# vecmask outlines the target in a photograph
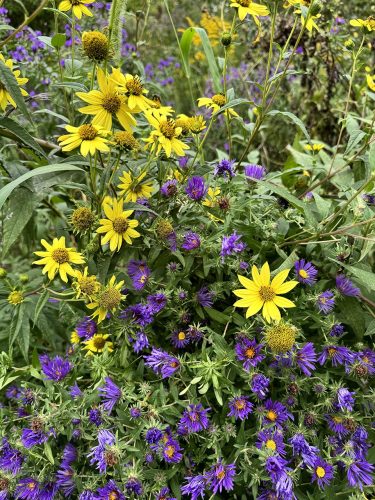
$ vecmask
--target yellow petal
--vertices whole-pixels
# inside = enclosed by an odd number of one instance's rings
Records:
[[[295,304],[287,298],[279,296],[276,296],[273,300],[274,303],[278,306],[284,308],[291,308],[295,307]]]
[[[260,276],[261,281],[263,286],[268,286],[270,282],[270,270],[268,262],[265,262],[261,269]]]
[[[246,318],[247,318],[257,313],[262,308],[263,302],[263,301],[259,299],[255,302],[247,309],[246,314]]]
[[[281,319],[281,315],[279,310],[275,303],[276,302],[269,301],[268,304],[268,313],[272,320],[278,321]]]
[[[259,286],[258,286],[251,280],[244,276],[238,275],[238,278],[241,284],[248,290],[253,291],[255,292],[259,290]]]
[[[285,283],[284,283],[277,288],[274,288],[274,290],[277,295],[282,294],[284,294],[290,291],[298,285],[299,283],[298,281],[294,281],[292,280]]]
[[[271,284],[272,288],[276,290],[285,280],[287,277],[290,271],[290,269],[286,269],[284,270],[279,272],[273,279]]]
[[[254,282],[258,287],[258,288],[262,286],[262,283],[260,275],[258,269],[254,264],[252,267],[252,277]]]

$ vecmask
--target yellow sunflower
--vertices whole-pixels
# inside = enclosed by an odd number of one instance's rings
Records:
[[[78,299],[82,297],[92,300],[95,295],[99,292],[100,288],[100,284],[97,280],[96,276],[88,274],[88,267],[86,266],[83,273],[77,269],[75,278],[72,283],[72,287],[76,292],[76,298]]]
[[[82,264],[85,262],[83,256],[73,248],[66,248],[65,241],[65,237],[54,238],[52,244],[49,244],[46,240],[42,239],[41,244],[45,247],[46,251],[33,252],[37,255],[43,258],[33,262],[33,264],[44,265],[42,273],[48,273],[48,277],[51,281],[58,272],[63,282],[68,282],[67,274],[74,277],[76,276],[76,271],[71,266],[71,264]]]
[[[87,4],[91,4],[96,0],[62,0],[58,6],[58,9],[62,12],[66,12],[72,9],[73,14],[76,18],[81,19],[83,14],[84,15],[92,17],[93,15],[91,11],[86,7]]]
[[[112,132],[104,129],[100,126],[92,124],[84,124],[79,127],[75,127],[70,125],[66,125],[65,128],[69,133],[59,137],[58,140],[63,151],[70,151],[80,146],[80,151],[83,156],[91,155],[95,155],[96,151],[107,152],[111,150],[108,146],[109,142],[105,137]]]
[[[154,128],[149,137],[143,141],[147,142],[147,146],[151,146],[151,151],[155,150],[158,155],[163,148],[168,158],[173,152],[180,156],[185,156],[184,150],[190,148],[178,138],[182,132],[182,128],[176,126],[176,122],[172,119],[161,116],[156,116],[148,111],[146,111],[145,114],[148,121]]]
[[[215,207],[217,206],[218,198],[219,197],[221,193],[221,189],[218,187],[214,187],[216,188],[209,187],[207,192],[207,196],[203,202],[201,203],[204,205],[210,207]]]
[[[203,97],[198,99],[198,106],[200,107],[204,106],[208,108],[212,109],[213,113],[217,112],[226,104],[227,100],[225,95],[221,93],[213,95],[212,97]],[[234,116],[239,116],[232,108],[225,109],[225,113]]]
[[[302,11],[299,9],[295,11],[295,14],[301,14],[301,22],[303,26],[305,26],[308,31],[311,32],[315,29],[319,32],[319,28],[318,26],[315,22],[315,20],[320,18],[322,14],[313,15],[310,13],[306,19],[302,14]]]
[[[375,31],[375,17],[371,16],[364,20],[362,19],[354,19],[350,20],[350,25],[354,27],[359,27],[366,28],[369,32],[374,31]]]
[[[130,74],[123,74],[120,69],[114,68],[110,77],[114,82],[120,92],[128,97],[127,104],[132,113],[144,111],[154,104],[153,102],[145,96],[149,91],[145,89],[141,80],[138,76],[134,76]]]
[[[122,295],[120,291],[125,281],[119,281],[117,284],[115,276],[112,276],[110,280],[107,284],[97,295],[93,301],[86,306],[90,309],[96,309],[92,315],[93,318],[97,318],[97,323],[102,322],[106,317],[108,313],[113,313],[120,305],[122,300],[125,299],[125,295]]]
[[[134,228],[138,226],[139,222],[134,219],[130,220],[129,217],[135,210],[131,210],[123,211],[123,199],[119,200],[114,199],[112,207],[108,204],[103,204],[103,210],[108,219],[100,219],[100,226],[97,230],[98,233],[105,233],[101,240],[103,245],[109,242],[110,250],[113,251],[119,251],[124,241],[131,246],[133,239],[141,236]]]
[[[153,188],[152,181],[146,181],[142,182],[145,176],[146,176],[146,172],[141,173],[138,177],[132,177],[131,173],[123,171],[123,177],[119,177],[120,183],[117,188],[121,189],[119,195],[124,197],[125,202],[136,202],[140,198],[150,198],[152,194]]]
[[[116,117],[123,128],[130,132],[137,122],[132,115],[125,101],[125,97],[119,93],[113,80],[108,79],[103,70],[98,68],[97,75],[99,90],[93,90],[89,92],[77,92],[76,95],[81,99],[89,104],[79,109],[81,113],[95,116],[92,123],[95,127],[97,125],[106,130],[111,130],[113,117]]]
[[[247,15],[251,15],[258,26],[260,25],[259,17],[268,16],[270,12],[267,7],[256,3],[251,0],[231,0],[230,6],[238,9],[238,15],[240,20],[243,21]]]
[[[88,340],[84,342],[85,346],[82,350],[87,350],[86,356],[94,355],[92,354],[96,353],[102,353],[105,349],[109,352],[113,352],[113,343],[108,340],[109,334],[96,333],[93,337]]]
[[[162,116],[167,117],[173,115],[174,111],[172,107],[170,106],[166,106],[162,105],[161,101],[159,96],[155,95],[154,95],[151,100],[152,104],[150,108],[147,109],[148,112],[155,116],[160,117]]]
[[[4,56],[0,53],[0,59],[9,69],[13,74],[20,88],[21,94],[26,97],[29,94],[21,87],[28,82],[28,78],[20,78],[20,74],[21,74],[20,70],[13,69],[13,65],[14,63],[12,59],[5,60]],[[9,104],[16,108],[17,106],[14,100],[6,89],[4,85],[0,81],[0,107],[4,112],[8,104]]]
[[[279,321],[281,317],[278,307],[285,308],[291,308],[296,307],[294,303],[288,299],[279,296],[292,290],[298,283],[298,281],[291,281],[284,283],[291,269],[287,269],[280,272],[270,282],[270,271],[269,264],[266,262],[262,267],[260,273],[256,266],[252,267],[252,280],[239,275],[238,279],[245,288],[234,290],[233,293],[241,299],[235,302],[234,307],[247,307],[246,318],[258,313],[262,308],[262,314],[268,323],[272,320]]]

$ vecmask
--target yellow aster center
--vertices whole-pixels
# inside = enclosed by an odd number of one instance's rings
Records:
[[[240,410],[244,408],[245,406],[245,401],[242,399],[235,401],[235,405],[236,409]]]
[[[138,76],[135,76],[125,84],[129,93],[137,96],[142,95],[143,91],[143,86]]]
[[[246,349],[245,354],[246,357],[250,359],[252,359],[255,355],[255,349],[254,349],[250,347],[251,348]]]
[[[13,305],[17,305],[23,302],[24,298],[23,294],[21,291],[13,290],[8,296],[8,303],[12,304]]]
[[[116,217],[112,222],[114,231],[119,234],[122,234],[126,231],[129,226],[127,219],[124,217]]]
[[[266,415],[267,419],[273,422],[276,421],[277,417],[277,413],[274,411],[273,410],[269,410]]]
[[[82,140],[94,140],[98,134],[97,130],[93,125],[89,124],[86,124],[79,127],[78,132],[79,135]]]
[[[327,351],[330,358],[332,358],[336,353],[337,349],[333,347],[329,347]]]
[[[218,479],[222,480],[225,476],[225,471],[218,471],[216,475]]]
[[[261,298],[264,302],[271,301],[273,300],[276,295],[276,294],[272,287],[270,286],[261,286],[259,290],[259,294]]]
[[[316,469],[316,474],[319,478],[323,478],[326,474],[325,469],[322,467],[318,466]]]
[[[116,94],[112,93],[105,95],[102,101],[102,107],[107,111],[112,114],[116,114],[120,109],[121,105],[121,101],[120,97]]]
[[[179,332],[178,334],[178,338],[179,340],[183,340],[187,337],[186,336],[184,332]]]
[[[335,416],[331,418],[333,419],[332,420],[337,424],[342,423],[343,419],[341,417]]]
[[[113,287],[111,287],[102,292],[102,293],[99,298],[98,302],[100,307],[106,310],[111,310],[115,308],[120,304],[122,297],[120,291]]]
[[[214,94],[216,95],[212,96],[212,101],[217,105],[220,107],[224,106],[226,102],[226,99],[224,95],[222,94]]]
[[[170,458],[174,455],[175,451],[175,447],[171,445],[170,445],[168,446],[167,446],[165,450],[165,454]]]
[[[63,263],[69,262],[69,253],[67,249],[63,248],[59,248],[52,251],[52,258],[56,263],[61,264],[65,264]]]
[[[34,490],[36,487],[36,483],[34,482],[29,482],[28,485],[27,485],[30,490]]]
[[[308,278],[309,275],[308,274],[304,269],[300,269],[299,271],[299,275],[303,278],[305,279]]]
[[[276,444],[274,440],[270,439],[266,441],[266,448],[272,450],[276,450]]]
[[[166,120],[160,124],[160,130],[161,132],[166,138],[171,139],[174,137],[175,137],[175,130],[176,126],[174,121],[172,120]]]
[[[118,500],[119,497],[117,492],[113,491],[109,493],[108,499],[111,500]]]
[[[293,346],[295,342],[296,330],[294,326],[281,322],[273,326],[267,328],[265,334],[265,339],[266,343],[271,350],[277,353],[283,353],[289,351]]]

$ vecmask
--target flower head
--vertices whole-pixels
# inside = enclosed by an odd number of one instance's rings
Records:
[[[223,159],[215,166],[214,173],[215,176],[230,177],[236,176],[235,175],[234,167],[235,161],[236,160],[231,160]]]
[[[315,365],[317,358],[316,351],[315,353],[314,343],[308,342],[301,348],[297,350],[296,355],[296,362],[298,366],[301,370],[306,376],[310,376],[315,369]]]
[[[185,150],[190,148],[178,138],[182,135],[182,128],[177,126],[176,122],[173,119],[153,113],[148,110],[144,113],[147,119],[154,129],[146,140],[147,146],[151,146],[151,151],[156,151],[157,156],[163,149],[168,158],[172,153],[176,153],[177,156],[185,156]]]
[[[98,387],[98,391],[103,403],[103,407],[110,415],[114,407],[118,402],[122,395],[121,389],[114,383],[110,377],[106,377],[104,385],[100,387]]]
[[[151,274],[151,270],[150,269],[145,261],[139,261],[131,259],[128,263],[127,268],[129,277],[131,278],[133,286],[136,290],[140,290],[144,288],[147,283],[149,278]]]
[[[162,350],[157,348],[153,348],[151,354],[143,357],[146,361],[146,365],[153,369],[155,373],[162,376],[162,378],[167,378],[173,375],[180,367],[180,363],[177,358],[172,356],[166,352]]]
[[[83,349],[87,351],[87,355],[89,356],[95,353],[101,353],[105,351],[112,352],[113,350],[113,344],[109,339],[109,334],[97,333],[90,338],[84,342],[85,346]]]
[[[269,322],[272,320],[280,321],[281,317],[278,307],[287,308],[292,308],[296,305],[290,300],[279,296],[292,290],[298,283],[297,281],[291,281],[284,283],[291,269],[286,269],[278,273],[271,282],[270,277],[270,270],[267,261],[262,267],[260,273],[255,265],[252,269],[252,280],[239,275],[238,279],[245,288],[243,289],[234,290],[233,293],[241,299],[235,302],[234,307],[247,307],[246,318],[256,314],[261,308],[263,317]]]
[[[285,353],[290,350],[291,350],[295,342],[297,328],[290,324],[280,321],[279,323],[269,326],[265,330],[265,343],[273,352],[278,354]]]
[[[193,232],[194,231],[190,231],[185,234],[183,238],[183,242],[181,246],[184,250],[189,251],[199,248],[201,243],[200,238],[198,234]]]
[[[315,284],[318,272],[311,262],[306,262],[304,258],[294,263],[296,277],[298,281],[309,286],[311,286]]]
[[[227,256],[231,255],[235,253],[241,253],[246,248],[246,244],[241,241],[242,235],[237,234],[235,230],[231,235],[223,237],[221,246],[221,250],[220,254],[223,259]]]
[[[40,492],[40,483],[34,479],[30,477],[20,478],[15,492],[16,498],[26,500],[38,500]]]
[[[82,35],[82,47],[85,54],[88,58],[94,61],[100,62],[108,58],[109,52],[109,42],[107,36],[103,33],[99,31],[85,31]]]
[[[227,491],[231,491],[234,487],[234,479],[236,472],[236,468],[235,464],[223,464],[221,460],[220,460],[210,468],[210,470],[204,475],[208,483],[208,486],[214,494],[221,493],[223,489]]]
[[[333,309],[335,305],[335,301],[333,292],[329,290],[324,291],[326,292],[321,293],[318,297],[316,304],[317,307],[319,311],[320,312],[324,314],[329,314]]]
[[[358,297],[360,294],[360,289],[355,286],[345,275],[341,274],[336,276],[336,286],[338,290],[341,294],[345,296]]]
[[[188,433],[194,433],[199,432],[208,428],[210,424],[208,417],[208,413],[209,409],[204,409],[201,403],[197,404],[191,404],[184,412],[179,422],[179,428]]]
[[[257,344],[256,339],[249,339],[243,336],[239,336],[235,345],[235,350],[236,356],[238,360],[243,362],[243,366],[245,370],[249,371],[250,367],[254,367],[261,362],[265,358],[265,354],[261,354],[261,349],[265,346],[262,344]]]
[[[28,82],[28,78],[21,78],[20,75],[21,74],[20,70],[15,70],[13,66],[14,66],[14,61],[11,59],[5,60],[4,56],[0,53],[0,60],[12,73],[17,83],[20,88],[20,92],[24,97],[28,95],[26,91],[21,87]],[[4,111],[9,104],[15,108],[17,107],[17,105],[13,98],[4,85],[0,85],[0,108]]]
[[[146,171],[137,176],[132,176],[131,172],[123,172],[121,177],[118,179],[122,182],[118,186],[119,190],[120,188],[119,196],[124,197],[124,202],[131,202],[135,203],[139,198],[147,199],[151,197],[153,189],[153,185],[152,181],[144,180],[146,176]]]
[[[58,138],[62,151],[71,151],[79,147],[82,155],[86,157],[88,155],[95,156],[96,151],[105,152],[109,152],[108,140],[105,137],[110,134],[110,131],[105,129],[97,124],[84,124],[78,127],[75,127],[71,125],[66,125],[65,128],[68,133],[63,135]]]
[[[63,0],[58,4],[58,9],[62,12],[66,12],[72,10],[73,15],[80,20],[83,14],[84,15],[91,17],[93,16],[92,12],[85,6],[92,3],[96,0]]]
[[[86,305],[90,309],[96,309],[91,317],[96,318],[98,323],[102,322],[106,317],[109,312],[114,312],[120,305],[125,296],[121,294],[121,289],[125,281],[119,281],[117,284],[115,276],[112,276],[106,286],[102,288],[95,298],[93,302]]]
[[[289,419],[289,418],[293,419],[292,415],[288,413],[287,409],[282,403],[268,399],[264,404],[264,408],[265,412],[264,415],[263,424],[272,425],[279,427],[281,427],[283,423]]]
[[[187,185],[185,189],[185,191],[190,198],[195,201],[200,201],[205,195],[207,191],[207,187],[206,187],[204,178],[199,176],[193,176],[188,180]]]
[[[250,387],[251,391],[260,399],[264,399],[267,395],[269,391],[270,380],[264,375],[260,373],[253,375],[251,380]]]
[[[253,410],[253,404],[249,400],[248,396],[237,396],[232,399],[228,403],[230,411],[227,416],[232,416],[236,419],[245,420],[248,416]]]
[[[260,165],[253,164],[249,164],[244,167],[244,170],[245,176],[251,180],[262,180],[265,176],[267,172],[266,168]]]
[[[42,238],[41,243],[46,250],[44,251],[33,252],[38,256],[43,258],[32,263],[39,265],[44,265],[42,273],[45,274],[47,273],[50,280],[54,278],[57,273],[59,274],[61,279],[66,283],[68,280],[68,275],[75,277],[77,272],[71,267],[71,264],[83,264],[84,260],[83,256],[73,248],[67,248],[65,245],[65,237],[54,238],[52,244],[50,244]]]
[[[72,369],[72,365],[69,361],[65,360],[60,356],[56,356],[50,359],[48,355],[44,354],[39,357],[42,371],[46,375],[47,379],[55,381],[60,381],[64,379]]]

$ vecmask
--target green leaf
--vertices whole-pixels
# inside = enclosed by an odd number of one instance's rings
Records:
[[[375,291],[375,274],[353,266],[347,265],[341,262],[335,261],[336,262],[337,262],[343,267],[349,271],[356,277],[360,284],[364,286],[368,289]]]
[[[33,215],[34,210],[37,206],[39,202],[39,198],[35,194],[24,188],[19,188],[13,192],[10,198],[7,213],[4,223],[4,236],[2,250],[2,255],[5,256],[16,241]]]
[[[221,324],[225,324],[230,320],[230,316],[227,315],[215,309],[209,308],[204,308],[205,311],[210,318],[217,322]]]
[[[28,316],[24,316],[23,318],[21,327],[19,333],[17,337],[17,342],[20,348],[22,354],[26,362],[28,361],[28,355],[30,340],[30,324]]]
[[[16,28],[10,26],[6,24],[1,24],[0,27],[0,31],[12,31]]]
[[[51,45],[55,48],[58,49],[64,46],[65,43],[67,38],[65,34],[61,33],[57,33],[52,37],[51,41]]]
[[[54,457],[51,448],[50,444],[47,442],[45,442],[44,445],[44,452],[46,456],[52,465],[54,465]]]
[[[16,339],[17,338],[22,326],[25,309],[24,305],[22,302],[20,305],[15,308],[12,318],[10,326],[9,341],[9,347],[11,347]]]
[[[7,199],[13,191],[17,187],[27,180],[33,177],[56,172],[75,171],[83,171],[80,167],[64,163],[60,164],[54,164],[46,166],[40,167],[24,174],[19,177],[5,186],[0,190],[0,210]]]
[[[49,297],[49,292],[46,288],[39,297],[38,301],[35,308],[34,318],[33,321],[34,325],[35,325],[38,319],[39,315],[47,302]]]
[[[18,108],[27,119],[32,123],[32,119],[29,111],[27,108],[19,86],[15,77],[10,69],[0,59],[0,80],[15,102]]]
[[[54,48],[52,44],[52,38],[47,36],[37,36],[38,40],[39,40],[46,45],[51,48]]]
[[[6,129],[10,131],[26,146],[30,148],[34,151],[39,155],[45,158],[47,158],[43,150],[39,145],[27,131],[16,122],[10,118],[6,117],[0,119],[0,128]]]
[[[253,102],[243,98],[239,98],[228,102],[228,103],[221,107],[220,110],[219,110],[212,115],[213,117],[217,116],[225,111],[226,109],[233,108],[241,104],[250,104]]]
[[[191,47],[191,43],[193,38],[195,34],[195,30],[192,28],[187,28],[183,33],[180,41],[180,45],[182,56],[182,60],[184,67],[186,75],[189,78],[191,75],[191,70],[189,62],[189,56]]]
[[[310,143],[311,138],[304,124],[297,116],[290,112],[285,111],[273,110],[267,113],[268,116],[282,115],[290,119],[302,132]]]

